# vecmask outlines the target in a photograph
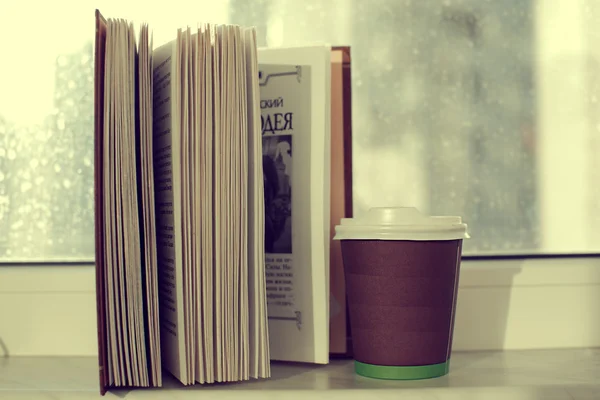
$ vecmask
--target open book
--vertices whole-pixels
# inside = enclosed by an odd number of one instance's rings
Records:
[[[328,363],[329,327],[330,153],[331,47],[257,50],[254,28],[204,24],[198,28],[178,30],[175,40],[154,48],[148,26],[142,24],[137,33],[129,21],[105,19],[96,11],[95,84],[95,201],[98,334],[101,393],[112,387],[161,386],[163,368],[184,384],[239,381],[270,376],[270,360]]]
[[[257,53],[254,30],[231,26],[203,25],[198,29],[179,30],[176,40],[153,49],[147,27],[142,25],[137,39],[131,23],[121,20],[105,20],[97,12],[95,135],[96,218],[99,348],[101,388],[109,386],[161,386],[161,365],[184,384],[236,381],[270,376],[264,259],[264,217]]]

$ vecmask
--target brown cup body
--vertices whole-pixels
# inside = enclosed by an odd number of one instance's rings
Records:
[[[436,364],[446,362],[450,358],[462,246],[462,240],[436,241],[347,240],[342,240],[341,245],[345,274],[354,358],[363,363],[388,366],[415,366]]]

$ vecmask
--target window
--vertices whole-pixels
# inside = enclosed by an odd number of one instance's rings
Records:
[[[310,0],[304,1],[280,0],[178,1],[165,4],[134,1],[102,0],[96,4],[106,16],[150,21],[156,45],[173,37],[175,27],[207,20],[258,26],[260,45],[298,45],[324,41],[352,46],[355,213],[376,205],[415,205],[427,213],[463,215],[473,237],[465,243],[465,254],[566,253],[600,252],[600,116],[600,27],[596,22],[600,14],[600,5],[592,0],[578,2],[527,0],[488,1],[476,0],[405,1],[397,0]],[[93,100],[93,8],[83,1],[61,0],[32,9],[20,3],[0,5],[0,32],[5,56],[0,76],[0,261],[23,260],[93,260]]]

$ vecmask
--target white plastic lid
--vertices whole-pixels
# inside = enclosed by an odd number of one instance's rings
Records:
[[[463,223],[461,217],[453,216],[425,216],[414,207],[398,207],[396,208],[372,208],[365,214],[357,218],[345,218],[341,220],[341,224],[335,227],[336,234],[334,240],[403,240],[420,241],[453,240],[469,238],[467,231],[467,225]]]

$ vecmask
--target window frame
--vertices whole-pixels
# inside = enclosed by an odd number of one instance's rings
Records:
[[[462,262],[453,349],[457,351],[498,350],[579,347],[600,347],[600,328],[597,322],[600,296],[600,256],[569,257],[547,257],[499,259],[466,259]],[[97,355],[96,320],[95,272],[94,263],[81,264],[27,265],[22,264],[0,266],[0,336],[11,356],[93,356]]]

